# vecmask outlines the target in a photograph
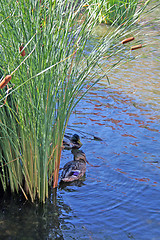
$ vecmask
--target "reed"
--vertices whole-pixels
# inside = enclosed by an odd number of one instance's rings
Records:
[[[104,1],[98,0],[90,0],[88,5],[86,6],[88,9],[89,13],[92,13],[95,9],[98,6],[100,10],[99,12],[99,16],[98,21],[101,23],[105,23],[109,25],[122,25],[126,23],[130,24],[133,20],[133,22],[138,18],[141,13],[146,7],[149,4],[150,0],[142,1],[141,2],[137,0],[120,0],[122,1],[116,0],[102,0]]]
[[[49,187],[57,187],[63,137],[67,126],[70,115],[77,104],[95,83],[107,75],[110,70],[116,66],[115,62],[109,66],[107,72],[101,75],[101,67],[100,62],[109,51],[111,57],[124,49],[119,39],[128,33],[129,28],[125,26],[116,29],[110,34],[101,38],[91,47],[89,43],[101,9],[97,6],[91,14],[85,13],[84,6],[85,2],[63,0],[55,1],[42,0],[44,1],[33,0],[19,1],[5,0],[0,2],[0,68],[2,76],[1,80],[6,79],[6,75],[12,76],[12,78],[8,78],[7,85],[2,88],[0,94],[0,179],[4,192],[9,187],[12,192],[17,192],[22,191],[26,199],[30,198],[33,203],[37,198],[40,202],[44,202],[48,196]]]

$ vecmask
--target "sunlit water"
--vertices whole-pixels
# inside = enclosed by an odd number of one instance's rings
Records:
[[[141,48],[142,53],[142,57],[134,61],[129,63],[113,72],[109,77],[111,82],[110,87],[104,80],[94,88],[76,108],[70,119],[69,125],[76,129],[84,132],[84,134],[80,134],[83,144],[82,149],[85,153],[89,162],[100,167],[95,167],[87,166],[87,171],[84,179],[71,185],[60,186],[57,190],[57,195],[51,190],[49,199],[44,207],[32,205],[14,197],[7,199],[5,198],[0,201],[0,239],[32,239],[64,239],[117,240],[133,239],[140,240],[160,240],[160,145],[159,141],[160,137],[159,113],[160,95],[160,53],[159,46],[155,44],[150,46],[151,53],[149,57],[145,57],[145,50]],[[155,38],[160,40],[160,28],[156,25],[150,28],[150,32],[148,41],[153,41]],[[69,150],[62,153],[61,166],[73,158]],[[100,137],[104,141],[95,141],[88,133]],[[69,133],[76,132],[68,129]]]

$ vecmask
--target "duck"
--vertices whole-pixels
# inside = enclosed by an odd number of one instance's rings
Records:
[[[61,176],[61,181],[64,182],[72,182],[76,180],[78,180],[83,177],[86,171],[86,157],[85,153],[81,150],[76,149],[72,149],[72,152],[74,156],[74,160],[72,161],[70,161],[64,165],[63,170]]]
[[[67,142],[67,140],[63,140],[63,147],[62,145],[63,149],[71,150],[69,149],[79,149],[82,145],[81,140],[80,142],[80,138],[78,134],[74,134],[74,135],[71,136],[73,137],[70,137],[66,135],[64,136],[69,139],[68,140]]]

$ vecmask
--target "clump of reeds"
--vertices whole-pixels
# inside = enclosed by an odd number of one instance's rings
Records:
[[[149,4],[150,0],[145,0],[147,1],[140,2],[137,0],[120,0],[122,1],[116,0],[103,0],[105,1],[97,0],[90,0],[88,5],[85,6],[87,7],[89,12],[92,14],[96,7],[98,6],[100,10],[99,12],[99,16],[98,21],[101,23],[105,23],[109,25],[122,25],[126,23],[130,23],[135,21],[141,13],[146,7]]]
[[[27,200],[29,198],[34,202],[36,198],[41,202],[45,202],[48,192],[49,187],[57,187],[62,143],[66,127],[71,113],[76,105],[89,90],[88,85],[91,87],[108,73],[100,74],[101,70],[99,63],[104,56],[109,53],[111,57],[121,50],[116,46],[120,44],[120,37],[129,30],[124,27],[115,29],[112,35],[106,36],[97,41],[92,48],[88,45],[100,11],[99,7],[95,8],[92,14],[84,13],[84,6],[85,2],[62,0],[56,1],[42,1],[34,0],[20,1],[5,0],[0,2],[0,68],[2,75],[2,79],[6,79],[6,75],[12,76],[12,79],[8,78],[8,91],[6,85],[1,89],[0,96],[0,101],[2,104],[0,110],[0,178],[4,191],[9,187],[12,192],[17,192],[22,191]],[[112,70],[111,63],[107,71]]]

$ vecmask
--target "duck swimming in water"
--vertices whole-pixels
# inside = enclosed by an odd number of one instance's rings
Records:
[[[68,142],[67,140],[63,140],[63,146],[61,146],[65,149],[69,149],[67,150],[74,149],[79,149],[82,145],[81,140],[80,142],[80,138],[78,134],[74,134],[70,139],[70,137],[65,135],[66,138],[68,138]]]
[[[61,181],[66,182],[71,182],[79,179],[85,174],[86,170],[86,158],[85,154],[82,150],[72,149],[72,152],[74,156],[74,160],[69,162],[64,165],[61,177]]]

